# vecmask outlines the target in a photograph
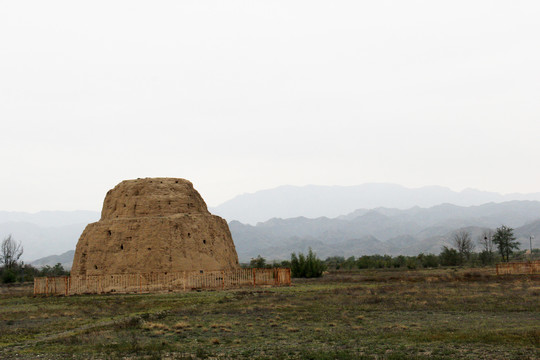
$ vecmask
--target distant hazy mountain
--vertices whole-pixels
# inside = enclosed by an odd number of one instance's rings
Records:
[[[16,241],[20,241],[23,245],[24,251],[22,259],[26,262],[52,254],[59,254],[74,249],[81,234],[87,224],[98,220],[100,216],[100,212],[82,211],[44,211],[33,214],[16,212],[0,212],[0,240],[11,234]]]
[[[524,248],[529,245],[529,236],[535,236],[534,243],[536,248],[540,243],[540,201],[513,201],[498,204],[492,203],[470,207],[464,207],[446,204],[427,208],[416,207],[406,210],[383,208],[368,210],[357,210],[347,215],[332,219],[324,217],[310,219],[303,217],[284,219],[272,219],[254,226],[232,221],[229,225],[240,260],[245,262],[259,254],[270,259],[284,259],[289,257],[291,252],[305,252],[310,247],[322,257],[337,255],[346,256],[358,256],[366,254],[415,255],[421,252],[438,254],[443,245],[451,245],[453,234],[460,229],[465,229],[471,233],[475,242],[485,228],[495,229],[503,224],[515,228],[515,234],[522,243]]]
[[[14,212],[0,211],[0,223],[31,223],[43,227],[60,227],[69,225],[94,222],[98,220],[100,216],[100,212],[76,210],[78,211],[41,211],[36,213]]]
[[[60,263],[66,270],[70,270],[72,266],[75,250],[71,250],[59,255],[52,255],[41,258],[31,262],[30,261],[30,265],[39,268],[43,267],[48,265],[52,267],[57,264]]]
[[[302,216],[309,218],[315,218],[323,216],[332,218],[349,213],[357,209],[371,209],[381,207],[385,207],[397,209],[408,209],[416,206],[426,208],[445,203],[461,206],[481,205],[490,202],[502,202],[514,200],[533,200],[540,201],[540,193],[528,194],[513,194],[503,195],[496,193],[469,189],[459,192],[455,192],[445,187],[433,186],[412,189],[392,184],[366,184],[355,186],[283,186],[272,189],[259,191],[254,193],[240,195],[216,207],[209,209],[214,213],[223,217],[229,221],[237,220],[243,223],[254,224],[273,218],[290,218]]]

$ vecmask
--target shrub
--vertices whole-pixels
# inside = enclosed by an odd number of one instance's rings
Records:
[[[426,254],[428,255],[424,255],[422,259],[422,266],[425,268],[434,268],[439,266],[439,259],[436,255],[432,254]]]
[[[406,263],[406,259],[405,256],[401,255],[400,255],[392,259],[392,266],[395,268],[405,267]]]
[[[365,255],[357,259],[357,265],[359,269],[367,269],[371,267],[374,267],[373,264],[374,263],[370,256]]]
[[[408,258],[406,262],[406,265],[408,269],[413,270],[417,268],[417,263],[416,259],[412,258]]]
[[[457,251],[457,250],[443,246],[442,250],[439,256],[440,262],[442,266],[455,266],[460,264],[461,263],[461,259],[460,255]]]
[[[2,283],[12,283],[16,282],[17,278],[17,277],[14,271],[10,269],[4,269],[2,272],[1,277]]]
[[[307,278],[320,277],[326,269],[326,265],[315,255],[310,247],[307,257],[301,252],[297,257],[295,253],[291,253],[291,272],[293,277],[303,277]]]
[[[479,255],[479,259],[482,265],[492,265],[495,261],[495,254],[492,252],[484,250]]]

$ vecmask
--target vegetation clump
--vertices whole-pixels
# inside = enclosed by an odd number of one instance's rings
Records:
[[[297,257],[295,253],[291,253],[291,273],[292,277],[299,277],[310,278],[321,277],[323,273],[326,269],[326,266],[324,262],[317,258],[316,254],[314,254],[311,248],[310,248],[306,257],[302,252]]]
[[[9,235],[0,243],[0,283],[8,284],[18,282],[25,282],[32,281],[34,277],[45,276],[56,276],[69,275],[69,272],[65,270],[60,263],[56,264],[54,267],[46,266],[40,269],[38,269],[28,264],[24,264],[20,259],[23,253],[23,247],[21,243],[15,241],[13,237]]]

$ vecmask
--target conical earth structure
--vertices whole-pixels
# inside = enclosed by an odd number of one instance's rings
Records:
[[[107,193],[105,198],[100,221],[87,225],[78,242],[71,271],[71,275],[97,275],[139,273],[163,273],[185,271],[233,270],[239,268],[236,250],[226,221],[220,217],[210,214],[203,199],[188,180],[176,178],[147,178],[123,181]]]

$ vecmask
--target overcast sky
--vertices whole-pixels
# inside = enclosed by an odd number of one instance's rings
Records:
[[[123,179],[164,176],[188,178],[212,207],[240,194],[287,184],[355,185],[370,182],[390,182],[412,187],[439,185],[461,190],[468,187],[504,193],[540,192],[540,1],[402,1],[277,0],[255,1],[16,1],[0,0],[0,210],[23,211],[88,209],[100,211],[105,192]]]

